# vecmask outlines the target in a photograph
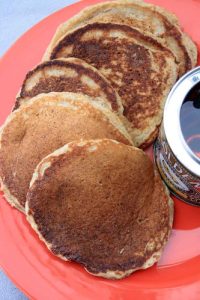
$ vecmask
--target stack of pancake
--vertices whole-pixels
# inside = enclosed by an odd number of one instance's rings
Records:
[[[179,22],[174,15],[158,7],[136,0],[106,2],[87,8],[58,28],[44,55],[43,61],[26,75],[12,112],[0,130],[0,177],[2,189],[9,203],[26,214],[27,220],[52,252],[64,260],[71,260],[83,264],[87,271],[94,275],[115,279],[120,279],[139,269],[148,268],[158,260],[167,241],[172,227],[173,215],[173,204],[168,192],[147,155],[140,149],[149,146],[156,138],[162,118],[163,107],[168,94],[177,78],[196,65],[197,57],[196,47],[189,37],[181,31]]]

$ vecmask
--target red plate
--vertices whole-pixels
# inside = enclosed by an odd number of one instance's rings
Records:
[[[1,195],[0,204],[0,265],[15,283],[29,298],[50,300],[77,299],[84,300],[94,299],[98,300],[137,299],[196,300],[200,298],[200,208],[190,206],[180,201],[175,199],[175,222],[170,240],[159,263],[147,270],[137,272],[128,278],[120,281],[113,281],[97,278],[90,275],[80,266],[74,263],[64,262],[54,256],[50,253],[27,223],[24,215],[15,209],[11,208]],[[22,36],[4,56],[0,62],[1,103],[0,118],[0,124],[4,121],[11,109],[17,92],[27,71],[39,62],[57,26],[88,5],[99,2],[100,1],[85,0],[63,9],[45,19]],[[200,45],[200,0],[152,0],[151,2],[162,6],[177,14],[186,32],[188,32],[195,42]]]

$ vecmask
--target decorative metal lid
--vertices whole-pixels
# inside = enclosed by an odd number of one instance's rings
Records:
[[[181,129],[180,118],[180,112],[181,108],[186,96],[189,92],[200,80],[200,67],[197,67],[189,72],[179,79],[172,89],[167,99],[164,110],[163,123],[165,134],[169,145],[171,149],[179,161],[184,166],[194,174],[200,177],[200,159],[192,151],[187,144],[185,140]]]

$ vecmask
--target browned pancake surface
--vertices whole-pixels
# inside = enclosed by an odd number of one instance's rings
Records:
[[[167,46],[173,53],[175,55],[180,77],[182,75],[196,65],[197,59],[197,51],[196,46],[186,34],[182,32],[179,22],[176,16],[160,7],[141,1],[117,0],[119,1],[108,1],[89,6],[67,21],[59,26],[52,40],[45,53],[44,58],[48,60],[51,51],[60,38],[61,38],[66,34],[71,31],[89,23],[101,22],[106,23],[114,23],[128,25],[138,29],[143,33],[151,35],[160,42]]]
[[[99,72],[83,61],[75,58],[70,58],[68,59],[47,61],[39,65],[35,68],[29,72],[27,74],[22,86],[19,97],[16,99],[15,109],[19,107],[23,103],[27,102],[31,98],[41,93],[58,92],[73,92],[85,94],[95,99],[99,97],[103,97],[103,100],[107,101],[110,106],[111,106],[112,110],[116,111],[120,110],[116,93],[111,86],[106,80]]]
[[[89,103],[84,101],[86,97],[68,93],[63,94],[59,93],[50,93],[52,94],[37,96],[37,100],[33,100],[29,105],[24,106],[20,109],[14,112],[14,116],[4,128],[1,137],[0,160],[0,175],[3,183],[12,195],[16,197],[22,208],[24,207],[26,195],[34,169],[41,159],[66,143],[77,139],[98,138],[103,138],[105,137],[115,139],[125,143],[129,143],[125,136],[113,125],[102,111],[94,107]]]
[[[131,123],[134,128],[141,130],[148,128],[149,120],[158,115],[165,99],[165,95],[167,87],[169,91],[176,78],[172,78],[173,76],[175,65],[169,70],[168,59],[173,61],[173,56],[169,50],[165,48],[155,40],[126,25],[113,24],[93,23],[76,30],[62,38],[52,52],[51,59],[57,58],[74,56],[82,59],[94,66],[109,80],[120,96],[123,102],[124,108],[124,114]]]
[[[152,161],[140,150],[107,140],[98,142],[90,141],[84,144],[70,143],[68,152],[57,156],[53,156],[46,159],[47,164],[51,164],[42,177],[39,170],[38,179],[34,182],[27,196],[29,210],[28,215],[32,216],[39,232],[54,254],[61,256],[66,259],[73,260],[82,264],[92,273],[97,274],[101,272],[105,273],[109,270],[116,271],[124,271],[142,267],[147,260],[156,252],[161,250],[168,237],[170,229],[168,197],[159,176],[155,176]]]

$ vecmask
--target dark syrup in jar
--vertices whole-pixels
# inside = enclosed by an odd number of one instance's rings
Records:
[[[187,144],[193,152],[194,154],[200,158],[200,82],[193,87],[187,95],[182,105],[180,113],[180,120],[182,132],[185,140]]]

